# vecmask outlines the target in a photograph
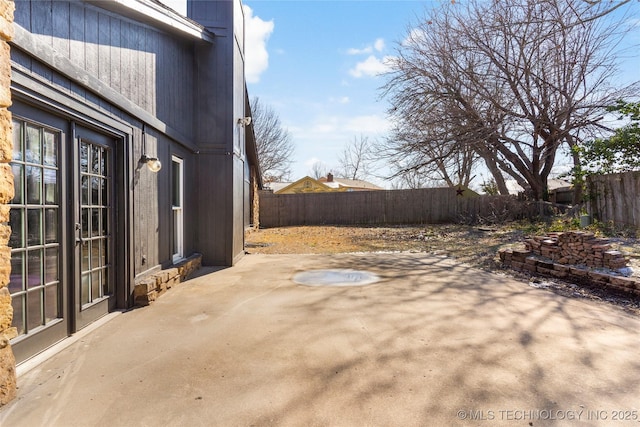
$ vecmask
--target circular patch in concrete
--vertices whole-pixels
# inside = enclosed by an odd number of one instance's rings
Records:
[[[296,274],[293,278],[294,283],[309,286],[334,286],[338,287],[357,286],[362,286],[376,283],[379,279],[378,275],[365,271],[346,269],[327,269],[325,270],[312,270]]]

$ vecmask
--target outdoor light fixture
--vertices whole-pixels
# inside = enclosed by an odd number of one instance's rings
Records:
[[[143,155],[140,161],[143,163],[146,163],[147,166],[150,171],[155,173],[159,172],[162,166],[162,165],[159,159],[154,157],[148,157],[145,155]]]
[[[148,157],[146,153],[146,131],[145,126],[143,123],[142,132],[142,151],[143,153],[139,163],[146,163],[147,167],[151,172],[156,173],[160,171],[162,166],[160,160],[156,157]]]
[[[238,119],[238,125],[243,126],[248,126],[250,125],[252,121],[252,117],[248,116],[249,117],[243,117]]]

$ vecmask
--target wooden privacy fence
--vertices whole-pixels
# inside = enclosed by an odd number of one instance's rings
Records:
[[[624,173],[601,175],[593,175],[588,177],[587,181],[590,199],[589,202],[590,212],[594,218],[604,222],[612,221],[616,226],[640,228],[640,172],[628,172]]]
[[[277,195],[264,190],[260,194],[260,226],[265,228],[301,225],[319,225],[330,224],[334,225],[415,224],[465,222],[471,223],[482,222],[498,222],[550,214],[548,206],[535,203],[520,202],[514,196],[490,196],[460,197],[454,188],[427,188],[429,189],[314,193]]]

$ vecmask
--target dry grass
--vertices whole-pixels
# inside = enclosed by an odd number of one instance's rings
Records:
[[[249,253],[280,254],[326,254],[355,252],[408,251],[445,254],[479,267],[493,268],[498,248],[518,244],[524,237],[523,232],[512,227],[486,228],[461,225],[419,225],[421,226],[369,227],[314,226],[263,229],[249,232],[247,236],[247,249]]]
[[[461,262],[489,271],[499,270],[533,286],[542,287],[569,297],[584,298],[603,301],[619,306],[631,313],[640,314],[640,300],[625,294],[604,289],[595,289],[550,279],[533,278],[524,274],[502,269],[497,257],[498,250],[503,247],[523,247],[524,238],[546,231],[527,224],[512,223],[498,226],[484,227],[461,225],[432,225],[365,227],[329,226],[311,226],[278,228],[254,230],[247,233],[246,246],[248,253],[275,254],[331,254],[357,252],[397,252],[402,251],[421,252],[449,256]],[[636,271],[635,275],[640,275],[640,240],[629,238],[615,237],[610,240],[630,257],[629,265]]]

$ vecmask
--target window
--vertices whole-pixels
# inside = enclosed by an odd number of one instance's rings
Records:
[[[172,200],[173,222],[173,263],[184,258],[183,233],[184,233],[183,216],[183,181],[183,160],[175,156],[172,156],[171,181],[172,179]]]

